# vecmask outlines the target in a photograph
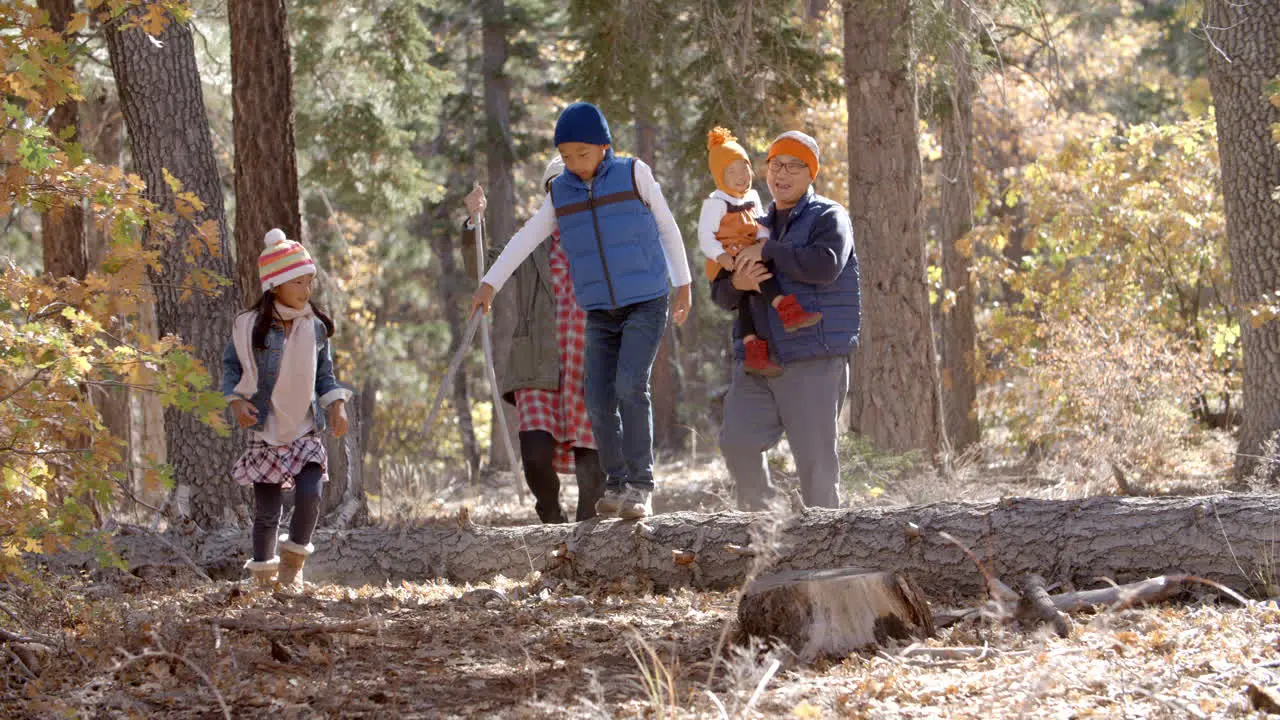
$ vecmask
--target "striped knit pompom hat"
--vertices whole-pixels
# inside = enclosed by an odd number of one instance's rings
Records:
[[[263,292],[269,291],[297,277],[317,274],[317,269],[315,263],[303,245],[297,241],[289,240],[283,231],[277,228],[269,231],[264,238],[265,248],[260,255],[258,262],[259,274]]]

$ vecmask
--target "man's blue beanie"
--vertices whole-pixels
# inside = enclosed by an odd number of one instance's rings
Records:
[[[599,109],[591,103],[578,102],[570,105],[560,114],[555,127],[553,144],[557,146],[566,142],[579,142],[597,145],[611,145],[612,139],[607,120]]]

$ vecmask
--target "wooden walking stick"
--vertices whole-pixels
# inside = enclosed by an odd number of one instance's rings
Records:
[[[442,404],[445,394],[450,386],[465,354],[468,349],[483,316],[482,312],[477,309],[472,312],[460,343],[452,358],[437,392],[432,408],[424,424],[424,433],[429,435],[431,431]]]
[[[480,327],[487,374],[493,398],[493,412],[496,419],[511,471],[516,473],[520,466],[512,444],[506,420],[501,393],[496,376],[493,355],[492,342],[489,330],[488,314],[477,310],[480,320]],[[472,218],[476,231],[475,251],[476,255],[477,281],[482,281],[485,269],[483,243],[483,229],[482,214],[478,213]]]

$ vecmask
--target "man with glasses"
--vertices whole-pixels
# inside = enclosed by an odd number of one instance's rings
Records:
[[[819,148],[814,138],[795,130],[780,135],[769,147],[766,179],[773,201],[763,222],[770,230],[770,239],[739,252],[732,276],[718,278],[712,285],[712,299],[726,310],[736,310],[741,302],[749,303],[758,333],[764,328],[774,360],[784,368],[781,376],[769,377],[744,372],[742,338],[734,337],[735,362],[729,392],[725,399],[720,448],[736,486],[740,510],[764,510],[775,493],[764,454],[786,434],[795,459],[804,503],[812,507],[839,507],[838,415],[849,386],[848,357],[858,342],[860,326],[859,274],[848,210],[835,201],[815,194],[811,186],[819,171]],[[804,308],[823,314],[817,325],[788,333],[758,294],[760,283],[775,275],[784,293],[794,294]],[[775,273],[770,273],[763,263],[769,262]]]

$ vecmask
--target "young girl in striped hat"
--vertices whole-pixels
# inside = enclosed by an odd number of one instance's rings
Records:
[[[263,294],[257,303],[234,320],[232,339],[224,351],[221,391],[228,400],[240,427],[250,430],[248,445],[231,470],[234,481],[254,488],[253,559],[247,564],[259,586],[270,587],[277,577],[282,586],[301,585],[303,565],[315,547],[309,542],[318,518],[323,483],[327,478],[327,455],[320,436],[327,422],[336,438],[344,436],[349,426],[344,404],[352,395],[334,379],[329,341],[335,324],[310,301],[316,266],[306,249],[276,228],[267,233],[258,265]],[[284,490],[295,487],[295,505],[288,537],[276,544]]]

